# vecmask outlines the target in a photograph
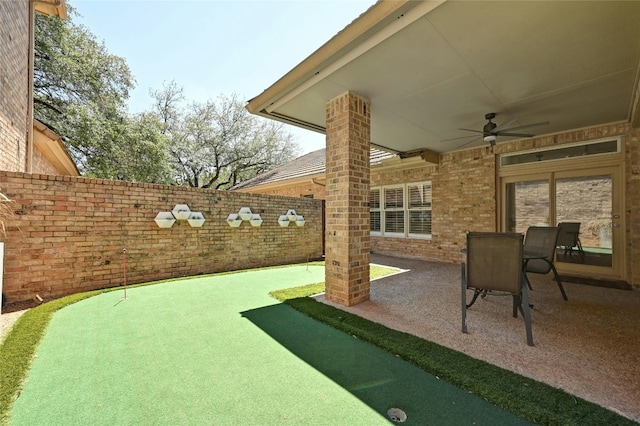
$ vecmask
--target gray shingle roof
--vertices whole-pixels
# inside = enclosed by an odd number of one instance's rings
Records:
[[[308,176],[321,175],[325,174],[326,160],[326,149],[321,149],[306,154],[278,167],[274,169],[237,184],[230,188],[232,190],[242,189],[296,179]],[[393,157],[396,155],[375,149],[370,149],[370,158],[371,164],[376,164],[380,162],[384,159]]]

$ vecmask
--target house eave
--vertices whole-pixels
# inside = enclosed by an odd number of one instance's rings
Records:
[[[34,120],[34,145],[43,156],[55,167],[65,175],[70,176],[80,176],[80,172],[68,152],[59,135],[58,135],[41,122]]]
[[[32,0],[36,12],[49,16],[56,16],[62,19],[67,19],[66,4],[66,0]]]
[[[246,108],[251,113],[269,117],[280,121],[291,120],[291,117],[279,117],[268,111],[275,102],[302,84],[330,64],[344,56],[353,46],[372,32],[385,25],[392,16],[414,7],[417,2],[405,0],[403,1],[378,1],[341,31],[259,95],[248,101]],[[294,119],[288,123],[324,133],[324,129],[310,123],[299,123]]]

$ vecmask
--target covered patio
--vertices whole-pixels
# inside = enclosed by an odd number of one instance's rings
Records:
[[[577,211],[563,208],[593,201],[588,197],[592,180],[605,177],[607,201],[592,215],[595,229],[611,229],[612,262],[606,266],[563,263],[563,273],[581,278],[622,280],[632,286],[640,286],[638,230],[632,225],[640,220],[640,125],[638,77],[640,61],[640,2],[535,2],[379,1],[263,92],[248,102],[249,112],[323,133],[327,135],[326,188],[326,214],[327,298],[348,307],[366,301],[370,294],[366,270],[371,250],[411,254],[427,259],[455,262],[466,231],[524,231],[527,226],[576,220]],[[400,235],[385,234],[384,213],[380,229],[370,227],[369,190],[374,178],[368,160],[370,147],[395,153],[404,161],[422,160],[423,166],[405,175],[378,173],[375,186],[421,183],[433,188],[429,235],[411,238],[411,212],[405,208],[405,217],[389,215]],[[545,205],[540,217],[521,219],[526,214],[514,203],[522,186],[540,182],[544,193],[525,193],[528,205]],[[576,182],[586,185],[585,198],[568,202],[562,190]],[[612,147],[608,152],[592,152],[597,143]]]
[[[398,267],[407,272],[371,281],[371,300],[349,307],[327,301],[324,296],[317,296],[317,300],[399,331],[407,332],[506,369],[548,384],[640,422],[640,363],[638,357],[640,350],[640,322],[638,314],[640,303],[640,292],[564,282],[569,301],[563,300],[557,286],[550,276],[531,274],[533,289],[531,293],[533,305],[532,316],[534,348],[526,345],[524,319],[511,317],[511,298],[493,295],[478,300],[468,313],[469,334],[461,333],[460,302],[460,266],[456,265],[372,254],[372,263]]]

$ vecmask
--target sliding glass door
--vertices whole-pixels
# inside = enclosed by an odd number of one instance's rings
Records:
[[[619,166],[571,169],[564,167],[543,173],[514,175],[502,178],[502,230],[525,233],[529,226],[561,226],[565,230],[557,248],[556,266],[562,272],[592,277],[621,278],[623,260],[622,256],[623,250],[621,191],[622,174]]]

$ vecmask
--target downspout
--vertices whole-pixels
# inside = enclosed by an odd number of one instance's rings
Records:
[[[34,142],[33,129],[34,107],[34,71],[35,49],[35,9],[34,2],[31,0],[29,2],[29,42],[28,65],[28,98],[27,119],[26,128],[27,126],[25,173],[33,173],[33,162]]]

